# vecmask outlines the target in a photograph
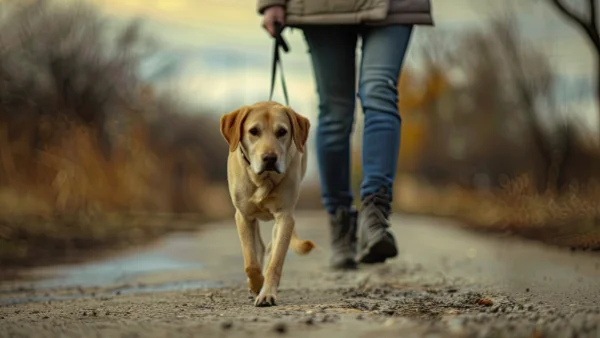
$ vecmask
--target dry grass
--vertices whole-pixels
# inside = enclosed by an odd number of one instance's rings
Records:
[[[143,240],[153,237],[183,223],[167,220],[178,214],[193,214],[194,224],[203,219],[219,217],[228,211],[227,194],[223,187],[226,146],[218,137],[217,120],[152,93],[151,86],[139,80],[136,74],[140,61],[153,50],[136,23],[124,27],[114,36],[108,34],[107,23],[93,8],[84,5],[68,6],[45,1],[1,3],[0,11],[0,265],[39,263],[42,257],[65,255],[71,251]],[[157,213],[170,216],[159,218],[150,215]]]
[[[461,188],[457,185],[432,186],[411,176],[406,175],[398,177],[395,189],[395,205],[400,211],[456,218],[465,222],[467,227],[474,229],[506,232],[542,241],[550,244],[580,249],[600,249],[600,210],[599,206],[600,184],[589,184],[584,190],[573,185],[570,191],[558,195],[550,193],[538,194],[530,179],[525,175],[512,180],[505,179],[501,188],[493,192],[477,192],[472,189]]]
[[[565,108],[557,95],[560,77],[538,42],[528,38],[517,19],[520,13],[508,11],[499,15],[485,26],[444,38],[443,32],[432,31],[420,50],[427,66],[423,78],[416,82],[410,71],[403,74],[404,86],[400,86],[400,108],[405,111],[403,117],[419,116],[420,123],[409,122],[402,127],[414,137],[403,136],[402,142],[409,142],[409,165],[401,164],[395,191],[396,206],[403,211],[459,218],[472,228],[505,231],[563,246],[600,249],[600,186],[599,182],[600,150],[588,131],[565,116]],[[425,92],[419,92],[419,82],[424,84]]]

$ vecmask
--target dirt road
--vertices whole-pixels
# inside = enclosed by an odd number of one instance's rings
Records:
[[[255,309],[246,289],[239,242],[232,222],[212,224],[197,234],[174,235],[150,246],[84,265],[40,269],[31,272],[29,282],[0,283],[0,337],[244,337],[249,336],[328,337],[600,337],[600,257],[586,253],[562,251],[533,243],[506,238],[478,235],[453,227],[450,221],[402,215],[393,217],[393,227],[401,252],[398,258],[383,265],[364,267],[351,274],[327,271],[328,235],[324,214],[299,212],[297,222],[299,236],[314,240],[320,248],[306,257],[288,254],[277,307]]]

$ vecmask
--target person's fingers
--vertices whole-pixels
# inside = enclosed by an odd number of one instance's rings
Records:
[[[280,13],[276,16],[274,21],[276,21],[282,26],[286,25],[285,24],[285,16],[283,12]]]
[[[267,30],[271,36],[275,36],[275,26],[273,21],[271,21],[267,23]]]
[[[265,14],[263,18],[263,27],[273,38],[276,34],[276,27],[275,23],[280,23],[278,24],[284,25],[285,21],[285,12],[281,9],[277,8],[273,8],[268,10]]]
[[[272,36],[274,36],[274,23],[271,18],[265,17],[262,25],[265,30]]]

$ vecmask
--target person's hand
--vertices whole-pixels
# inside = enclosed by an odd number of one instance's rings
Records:
[[[274,37],[275,35],[275,22],[279,23],[284,26],[285,22],[285,8],[282,6],[273,6],[266,9],[263,14],[263,28],[267,30],[270,35]]]

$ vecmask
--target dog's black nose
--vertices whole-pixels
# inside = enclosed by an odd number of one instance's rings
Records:
[[[267,153],[262,156],[262,159],[264,163],[267,167],[274,167],[277,161],[277,155],[273,153]]]

